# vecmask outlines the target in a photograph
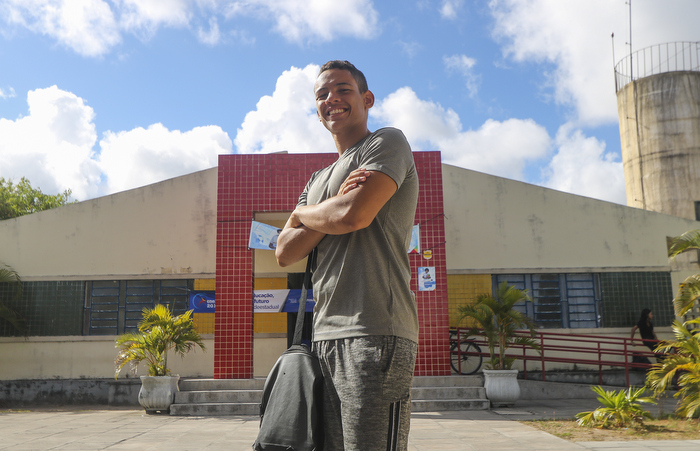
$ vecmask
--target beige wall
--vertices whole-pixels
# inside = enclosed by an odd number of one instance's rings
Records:
[[[111,336],[101,337],[52,337],[0,338],[0,380],[63,379],[101,379],[114,377],[114,360],[116,356],[115,337]],[[174,374],[178,374],[182,377],[213,377],[214,361],[214,343],[213,334],[205,337],[206,353],[198,349],[187,354],[184,359],[170,352],[168,358],[168,366]],[[254,377],[265,377],[277,359],[286,348],[286,338],[274,337],[263,337],[254,339]],[[128,367],[123,369],[119,378],[132,377]],[[145,365],[141,364],[138,375],[146,375]]]
[[[670,270],[666,255],[666,237],[700,227],[697,222],[572,195],[443,164],[444,203],[446,216],[447,266],[451,274],[488,274],[513,271],[542,272],[581,271]],[[26,281],[72,279],[76,280],[130,278],[213,278],[215,274],[217,167],[145,187],[11,220],[0,221],[0,260],[16,269]],[[25,338],[0,338],[0,379],[93,378],[113,378],[114,337],[33,337]],[[286,338],[272,335],[254,337],[254,375],[263,378],[286,347]],[[208,351],[188,354],[184,361],[172,357],[171,368],[184,377],[212,377],[214,346],[211,336],[207,341]],[[287,272],[304,272],[303,261],[294,267],[283,270],[277,266],[272,251],[255,251],[255,277],[281,277]],[[282,226],[287,214],[258,213],[256,220]],[[681,275],[673,273],[674,283],[682,280]],[[605,329],[596,329],[594,333],[604,335]]]
[[[444,207],[446,216],[447,268],[451,274],[466,273],[617,271],[670,271],[666,248],[666,237],[679,235],[688,230],[700,228],[700,223],[694,221],[561,192],[443,164]]]
[[[447,245],[447,266],[450,273],[473,272],[490,273],[520,270],[537,271],[586,270],[669,270],[666,254],[666,238],[700,227],[698,222],[565,193],[443,164],[443,179]],[[149,277],[213,277],[215,273],[217,167],[141,188],[0,222],[0,246],[3,262],[9,264],[27,281],[38,280]],[[255,276],[280,276],[287,272],[303,272],[303,261],[294,267],[283,270],[276,265],[273,252],[255,250]],[[257,213],[256,220],[282,226],[287,214]]]
[[[25,281],[52,280],[67,278],[82,280],[108,277],[112,279],[140,277],[157,278],[168,277],[179,278],[212,277],[215,273],[217,192],[217,167],[136,189],[0,222],[0,260],[15,269]]]

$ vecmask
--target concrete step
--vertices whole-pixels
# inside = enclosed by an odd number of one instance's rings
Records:
[[[449,400],[412,400],[412,412],[427,412],[450,411],[479,410],[489,410],[490,406],[490,403],[488,399],[453,399]]]
[[[179,383],[180,391],[216,390],[263,390],[265,379],[261,378],[254,378],[252,379],[181,379]]]
[[[235,415],[258,416],[260,412],[260,403],[198,403],[196,404],[172,404],[170,407],[170,416],[228,416]]]
[[[413,378],[413,387],[483,387],[484,383],[483,375],[451,375],[449,376],[418,376]]]
[[[459,399],[486,399],[485,389],[482,387],[414,387],[412,390],[412,400],[436,400]]]
[[[180,404],[217,403],[260,403],[262,398],[262,389],[251,389],[249,390],[212,390],[180,391],[176,393],[175,399],[175,403]]]
[[[237,415],[259,415],[259,406],[265,379],[258,378],[254,379],[181,379],[179,386],[180,390],[176,395],[174,404],[170,408],[170,414],[177,416],[214,416]],[[461,410],[486,410],[490,407],[483,386],[483,377],[478,376],[437,376],[415,377],[412,392],[412,409],[417,412]]]

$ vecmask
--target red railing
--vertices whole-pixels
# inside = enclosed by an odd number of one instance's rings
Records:
[[[527,363],[531,361],[540,363],[542,374],[542,381],[546,380],[547,362],[575,364],[581,366],[597,367],[599,375],[600,384],[603,385],[603,367],[607,367],[624,369],[626,383],[629,387],[629,370],[634,369],[648,369],[651,364],[633,362],[633,356],[646,357],[651,362],[655,361],[655,354],[647,349],[641,339],[635,339],[596,335],[572,334],[536,331],[534,338],[540,344],[540,354],[530,348],[520,345],[513,345],[507,352],[506,357],[522,360],[524,377],[527,377]],[[490,357],[487,343],[482,336],[471,336],[467,338],[468,329],[457,329],[455,340],[471,341],[479,346],[485,363]],[[455,346],[452,354],[462,355],[461,346]],[[529,335],[525,330],[517,333],[524,336]],[[471,356],[477,353],[466,353]]]

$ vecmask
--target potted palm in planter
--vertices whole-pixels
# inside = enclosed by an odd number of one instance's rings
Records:
[[[514,308],[515,304],[529,299],[526,291],[520,290],[503,282],[498,286],[496,294],[480,294],[473,305],[459,306],[460,320],[467,318],[473,319],[473,324],[470,334],[484,336],[489,348],[490,359],[485,363],[492,368],[483,370],[485,381],[484,385],[487,396],[493,406],[505,406],[514,404],[520,396],[520,390],[517,380],[518,369],[511,369],[515,359],[507,356],[506,351],[513,346],[526,346],[539,351],[540,347],[534,338],[535,331],[534,326],[529,318]],[[524,329],[528,331],[530,335],[523,335],[517,332]]]
[[[197,346],[205,351],[205,346],[200,335],[194,328],[191,309],[180,316],[174,316],[166,305],[158,304],[153,309],[143,308],[143,317],[138,326],[138,332],[125,333],[116,339],[116,346],[119,350],[115,363],[115,378],[117,378],[125,365],[130,364],[131,370],[136,374],[140,363],[145,360],[148,370],[148,376],[141,376],[142,386],[139,392],[138,401],[147,413],[168,412],[178,388],[179,375],[172,375],[167,365],[167,357],[168,351],[173,350],[182,357]]]

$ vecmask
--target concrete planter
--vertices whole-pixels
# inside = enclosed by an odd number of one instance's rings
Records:
[[[148,414],[163,413],[169,413],[170,405],[174,402],[175,393],[179,391],[178,384],[180,375],[174,375],[172,376],[140,376],[142,385],[138,395],[138,403],[145,409]]]
[[[492,407],[503,407],[512,406],[520,398],[520,388],[517,378],[518,370],[483,370],[484,378],[484,386],[487,398],[490,400]]]

